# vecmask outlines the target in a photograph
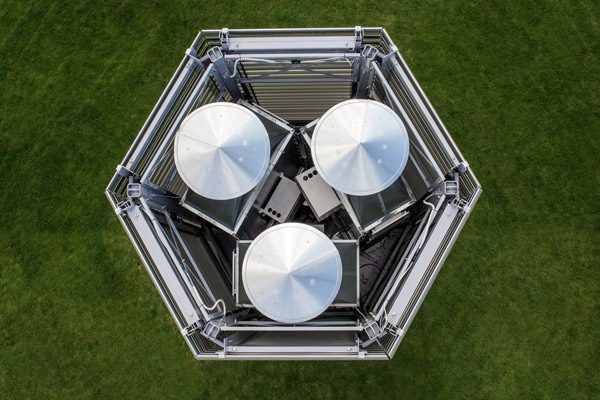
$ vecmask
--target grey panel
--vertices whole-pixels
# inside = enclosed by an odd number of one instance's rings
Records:
[[[283,223],[289,220],[296,209],[301,198],[301,192],[295,182],[287,178],[282,173],[273,193],[262,211],[269,217],[278,222]]]
[[[298,175],[295,179],[312,211],[315,215],[318,221],[321,221],[327,217],[341,206],[341,203],[336,193],[322,178],[314,167]]]
[[[215,200],[204,197],[190,190],[187,190],[182,203],[194,210],[198,210],[207,216],[218,221],[228,228],[233,230],[241,212],[242,208],[246,201],[250,196],[250,194],[246,194],[240,197],[228,200]]]
[[[382,192],[366,196],[347,196],[362,226],[365,227],[395,210],[412,201],[411,197],[401,177],[396,182]]]

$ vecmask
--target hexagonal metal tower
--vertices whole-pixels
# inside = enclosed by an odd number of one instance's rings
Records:
[[[384,28],[355,28],[203,30],[196,37],[106,189],[105,193],[184,338],[197,359],[388,359],[393,356],[481,193],[482,188]],[[321,129],[326,113],[353,98],[360,104],[376,104],[391,112],[409,139],[408,156],[400,162],[403,171],[389,174],[384,188],[358,195],[338,190],[335,179],[346,185],[370,184],[368,174],[354,180],[355,163],[327,169],[316,162],[315,139],[317,130],[325,138],[344,129],[344,117]],[[253,137],[268,137],[266,167],[249,166],[260,174],[250,180],[251,189],[232,198],[208,198],[186,186],[200,175],[204,182],[217,182],[212,174],[222,174],[226,180],[230,165],[218,164],[217,171],[195,168],[195,135],[222,129],[201,120],[177,148],[177,137],[191,113],[204,111],[209,103],[222,108],[211,116],[235,126],[234,115],[250,115],[244,126],[254,129]],[[298,258],[312,257],[314,277],[292,271],[296,266],[281,260],[291,252]],[[389,153],[384,157],[375,156],[367,169],[373,173],[378,163],[394,162],[404,156]],[[246,146],[244,128],[228,134],[237,146]],[[180,165],[191,165],[192,175],[182,180]],[[241,155],[230,160],[233,170],[246,161]],[[226,184],[235,186],[244,176],[243,170]],[[263,239],[276,228],[281,232],[281,245],[276,235]],[[316,255],[322,242],[327,256]],[[217,146],[199,141],[200,154],[203,146]],[[185,160],[178,166],[176,153]],[[381,121],[376,133],[386,129]],[[387,150],[385,142],[377,151]]]

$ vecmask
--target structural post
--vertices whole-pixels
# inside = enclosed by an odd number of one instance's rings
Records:
[[[355,68],[354,75],[355,82],[353,85],[353,97],[363,99],[368,98],[369,92],[374,76],[374,71],[371,65],[377,54],[377,50],[370,45],[366,45],[361,52],[361,56],[359,58]]]
[[[242,94],[238,85],[238,80],[234,77],[237,75],[224,56],[223,53],[219,47],[211,48],[208,53],[209,57],[215,68],[214,76],[222,87],[226,89],[232,97],[235,102],[243,98]]]

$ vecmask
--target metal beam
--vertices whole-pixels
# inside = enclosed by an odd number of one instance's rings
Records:
[[[218,47],[214,47],[208,51],[208,55],[215,69],[213,76],[216,78],[220,85],[228,91],[234,101],[238,101],[243,97],[240,89],[238,85],[238,81],[235,77],[237,75],[227,59],[224,58],[222,50]]]
[[[358,63],[355,63],[354,71],[355,83],[353,86],[353,97],[364,99],[369,98],[369,94],[374,76],[374,70],[372,64],[377,54],[377,50],[371,45],[366,45],[361,52],[361,55]]]

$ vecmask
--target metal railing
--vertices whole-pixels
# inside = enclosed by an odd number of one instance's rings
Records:
[[[192,351],[198,359],[387,359],[394,354],[481,193],[480,185],[384,28],[347,28],[223,30],[205,30],[198,34],[107,187],[106,194],[153,281]],[[206,221],[187,212],[177,204],[186,189],[177,173],[172,157],[174,136],[181,122],[189,112],[209,102],[247,100],[294,124],[301,125],[317,119],[331,106],[356,95],[360,81],[358,60],[367,45],[377,50],[377,57],[369,64],[372,72],[367,95],[387,104],[397,112],[407,126],[411,142],[411,156],[402,176],[415,199],[406,214],[413,217],[396,222],[413,234],[403,236],[398,245],[401,260],[390,269],[388,279],[380,281],[370,299],[357,310],[333,310],[321,320],[295,325],[276,324],[236,308],[229,289],[231,284],[219,269],[223,263],[201,232]],[[459,188],[457,193],[444,193],[445,180],[457,180]],[[224,85],[224,72],[238,82],[233,86]],[[131,185],[142,185],[142,195],[131,195]],[[425,198],[438,201],[429,209],[422,203]],[[222,60],[217,58],[218,52],[210,53],[216,46],[222,54]]]

